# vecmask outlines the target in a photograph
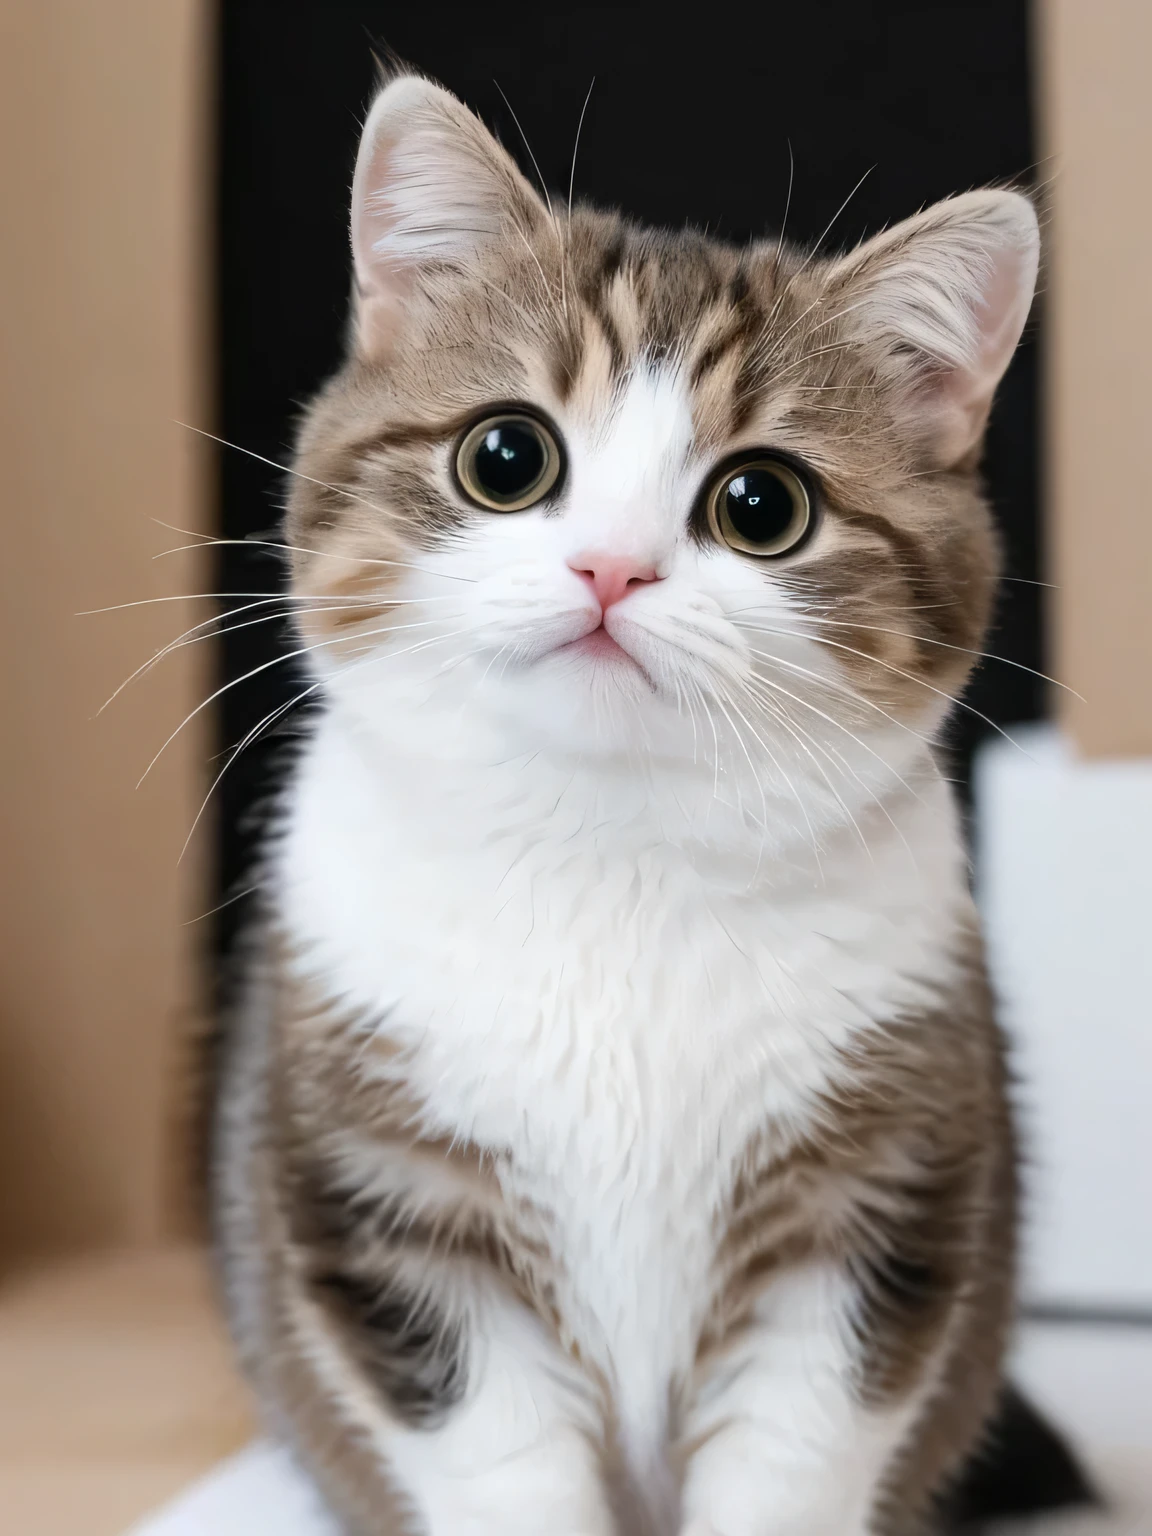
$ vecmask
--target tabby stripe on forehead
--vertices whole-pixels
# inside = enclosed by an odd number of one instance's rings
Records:
[[[732,391],[732,411],[729,431],[735,436],[746,427],[754,412],[764,389],[764,381],[761,375],[761,367],[750,348],[741,363]]]
[[[600,281],[602,286],[608,286],[623,266],[627,247],[624,238],[620,236],[611,242],[604,252],[600,273]]]
[[[697,387],[708,373],[714,370],[729,353],[739,346],[749,345],[760,324],[760,315],[749,307],[748,312],[736,319],[725,333],[704,350],[693,366],[690,381],[692,387]]]
[[[604,301],[603,296],[598,294],[590,302],[590,312],[599,326],[609,350],[612,374],[616,377],[622,377],[627,369],[628,363],[627,352],[615,321]]]
[[[747,272],[742,268],[732,274],[727,286],[728,299],[733,308],[740,310],[746,307],[751,296],[751,287]]]
[[[561,403],[567,404],[574,388],[583,359],[584,337],[579,325],[567,325],[557,333],[549,360],[551,380],[554,391]]]
[[[494,415],[524,409],[515,400],[502,399],[491,405],[481,403],[458,412],[452,416],[429,422],[403,422],[376,429],[342,445],[348,456],[362,456],[382,447],[397,448],[425,443],[433,444],[451,439],[461,434],[476,421],[481,412]]]
[[[695,388],[736,346],[744,345],[750,352],[764,325],[764,313],[753,294],[747,272],[741,268],[732,274],[725,285],[727,301],[734,313],[729,329],[703,352],[692,369],[691,382]],[[740,368],[734,392],[734,402],[741,402],[748,389],[748,369],[746,364]],[[748,411],[735,408],[732,430],[737,431],[747,419]],[[719,286],[715,299],[720,299]]]
[[[378,431],[357,444],[350,445],[353,452],[364,452],[381,447],[401,447],[423,443],[436,443],[459,435],[476,419],[477,410],[473,408],[446,419],[427,423],[410,422],[397,424]]]

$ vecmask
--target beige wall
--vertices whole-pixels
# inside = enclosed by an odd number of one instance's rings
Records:
[[[1152,754],[1152,479],[1148,447],[1152,431],[1152,193],[1152,4],[1147,0],[1041,0],[1037,15],[1042,149],[1052,198],[1052,260],[1048,300],[1048,502],[1051,512],[1055,674],[1083,695],[1083,703],[1064,694],[1060,711],[1078,746],[1089,755]]]
[[[98,721],[92,718],[105,696],[158,646],[201,615],[167,602],[96,617],[76,618],[79,610],[196,589],[203,578],[186,556],[152,563],[155,550],[184,541],[154,526],[155,517],[189,528],[205,526],[203,448],[173,421],[205,421],[203,349],[205,29],[199,0],[8,0],[0,15],[0,178],[6,215],[0,251],[3,680],[0,821],[3,938],[0,961],[0,1255],[93,1242],[145,1243],[163,1234],[173,1218],[166,1173],[173,1060],[198,1000],[191,954],[199,930],[180,924],[206,904],[196,856],[176,868],[181,842],[199,801],[208,737],[197,721],[137,792],[133,786],[155,749],[204,691],[203,656],[193,648],[132,688]]]

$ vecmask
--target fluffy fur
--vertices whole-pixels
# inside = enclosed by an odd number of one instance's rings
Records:
[[[995,1398],[1012,1291],[1015,1182],[1011,1124],[956,818],[932,743],[980,644],[995,578],[995,542],[975,471],[987,409],[1028,313],[1037,261],[1036,217],[1019,194],[980,191],[937,205],[842,258],[645,231],[612,214],[547,207],[473,116],[439,87],[407,75],[386,86],[368,117],[353,190],[354,322],[347,363],[306,414],[288,523],[299,624],[326,707],[296,769],[269,864],[268,911],[222,1097],[217,1205],[235,1333],[268,1411],[351,1532],[836,1536],[919,1533],[978,1437]],[[755,449],[801,464],[816,489],[818,526],[796,552],[763,561],[725,548],[710,531],[702,498],[717,465]],[[472,423],[511,403],[550,421],[567,459],[558,494],[523,512],[500,515],[472,506],[452,473],[455,447]],[[604,608],[584,573],[608,558],[637,573],[622,600]]]

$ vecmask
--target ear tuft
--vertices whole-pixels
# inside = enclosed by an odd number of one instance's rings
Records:
[[[351,235],[358,300],[357,333],[362,348],[375,355],[385,354],[393,342],[422,271],[455,267],[464,270],[474,263],[486,245],[514,226],[529,234],[545,209],[514,163],[475,115],[446,90],[421,76],[407,73],[392,77],[375,100],[364,127],[353,181]]]
[[[872,239],[833,265],[829,275],[856,339],[872,353],[877,372],[896,387],[900,407],[932,464],[945,467],[959,462],[980,442],[994,392],[1013,354],[1031,309],[1039,261],[1039,231],[1034,207],[1026,197],[1011,191],[984,190],[945,200]]]

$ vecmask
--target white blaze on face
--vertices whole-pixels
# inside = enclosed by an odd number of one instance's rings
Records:
[[[679,370],[672,366],[640,368],[631,373],[602,422],[591,428],[574,423],[569,439],[570,483],[563,519],[565,544],[571,557],[590,550],[628,558],[653,567],[662,578],[670,574],[677,549],[687,538],[687,521],[701,468],[693,453],[693,427],[689,393]]]

